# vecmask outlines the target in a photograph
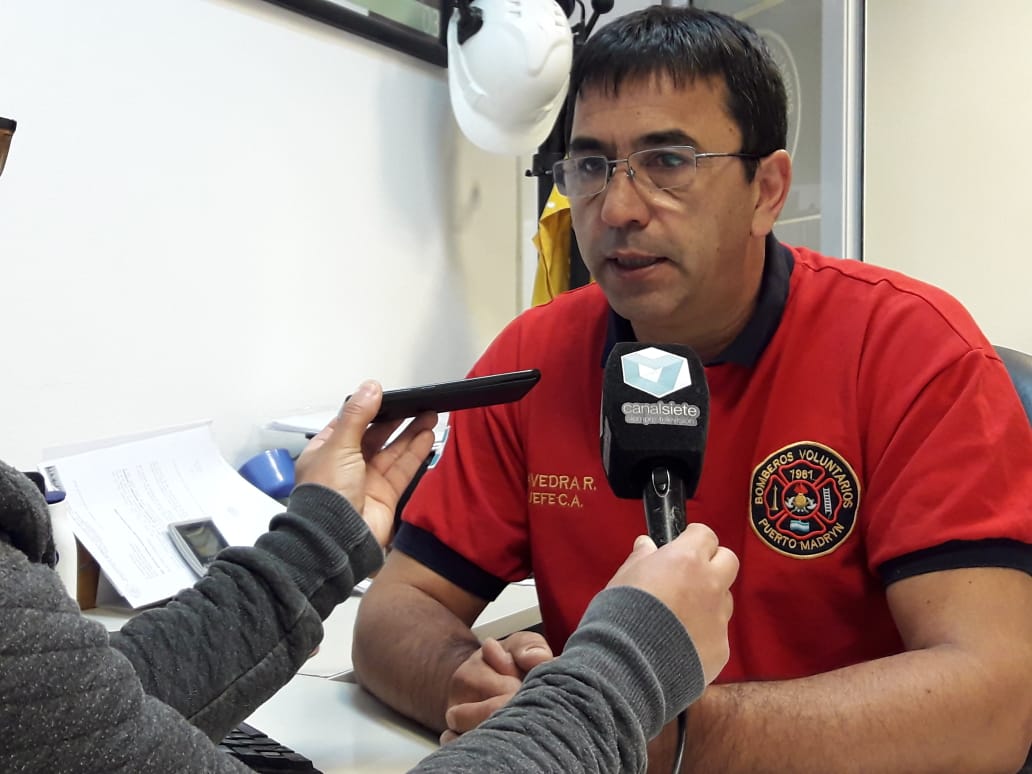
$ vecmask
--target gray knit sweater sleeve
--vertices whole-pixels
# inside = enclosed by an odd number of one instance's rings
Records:
[[[162,608],[139,615],[110,639],[102,627],[85,619],[64,592],[56,573],[44,564],[50,535],[44,503],[25,478],[0,462],[0,727],[5,731],[0,750],[0,772],[226,772],[247,770],[217,751],[213,743],[289,679],[322,638],[321,620],[350,593],[353,583],[381,565],[382,553],[366,526],[340,495],[321,487],[306,484],[295,490],[286,513],[273,519],[271,530],[252,548],[227,549],[199,583]]]
[[[689,635],[673,613],[654,596],[632,587],[619,587],[601,592],[593,601],[560,657],[533,670],[513,700],[472,732],[438,750],[413,770],[419,774],[472,772],[563,774],[645,771],[647,741],[704,691],[705,684],[701,664]]]
[[[322,620],[349,595],[355,584],[382,565],[383,553],[363,521],[342,496],[324,487],[307,484],[294,489],[287,512],[276,517],[254,547],[224,549],[203,579],[161,608],[138,614],[111,638],[111,645],[129,658],[145,691],[173,707],[212,738],[217,740],[288,681],[322,640]]]
[[[0,728],[5,729],[0,751],[0,772],[47,772],[51,774],[117,772],[165,773],[175,771],[238,772],[247,770],[216,750],[212,742],[171,708],[145,693],[128,660],[109,646],[105,628],[82,617],[75,603],[66,595],[55,572],[43,565],[30,563],[26,556],[6,544],[0,544]]]

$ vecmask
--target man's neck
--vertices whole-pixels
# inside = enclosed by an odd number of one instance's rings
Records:
[[[740,312],[731,318],[722,321],[722,326],[709,328],[702,326],[640,326],[632,323],[636,339],[659,344],[666,343],[688,345],[700,356],[703,362],[710,362],[727,349],[745,327],[751,317],[755,307],[755,294],[753,300],[740,308]]]
[[[689,346],[698,353],[703,362],[710,362],[726,350],[745,328],[754,314],[762,281],[764,264],[764,254],[762,250],[753,262],[754,268],[743,283],[738,295],[721,302],[717,309],[710,308],[694,312],[690,310],[684,315],[671,320],[669,325],[631,322],[637,340],[659,343],[681,344]]]

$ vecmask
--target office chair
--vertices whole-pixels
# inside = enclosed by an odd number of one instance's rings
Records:
[[[995,350],[1005,365],[1031,423],[1032,421],[1032,356],[1006,347],[996,346]]]

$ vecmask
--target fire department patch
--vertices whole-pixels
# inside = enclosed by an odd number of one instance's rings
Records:
[[[782,554],[799,558],[818,557],[832,552],[847,539],[853,530],[860,499],[859,481],[853,470],[840,454],[829,448],[813,442],[799,442],[783,448],[769,456],[755,468],[751,479],[750,498],[751,523],[755,532],[767,545]]]

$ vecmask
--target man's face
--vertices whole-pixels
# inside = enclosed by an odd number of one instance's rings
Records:
[[[698,159],[696,174],[688,186],[664,191],[649,189],[627,176],[624,163],[618,166],[605,191],[593,197],[571,199],[572,220],[583,259],[616,312],[630,320],[640,340],[683,342],[697,347],[726,342],[720,337],[747,319],[762,272],[762,240],[752,236],[753,214],[757,200],[757,184],[748,182],[742,160],[734,158]],[[631,152],[668,145],[691,145],[699,152],[740,152],[741,133],[726,111],[723,80],[699,80],[676,89],[666,75],[622,83],[619,96],[608,95],[597,89],[583,90],[576,103],[572,127],[570,155],[604,155],[612,160],[626,158]]]
[[[2,173],[6,163],[11,141],[16,125],[14,121],[0,117],[0,175]]]

